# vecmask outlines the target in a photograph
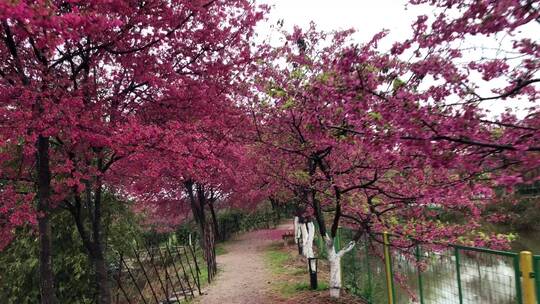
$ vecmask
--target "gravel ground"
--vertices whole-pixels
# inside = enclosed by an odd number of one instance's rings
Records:
[[[220,271],[214,282],[208,288],[203,296],[198,299],[198,303],[205,304],[265,304],[276,303],[272,298],[270,287],[271,285],[272,275],[265,265],[264,256],[265,249],[272,243],[280,240],[281,235],[285,230],[292,229],[292,224],[286,224],[271,230],[261,230],[248,233],[239,236],[227,243],[225,247],[226,253],[217,257],[217,261]]]

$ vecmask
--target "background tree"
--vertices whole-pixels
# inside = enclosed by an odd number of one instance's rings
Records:
[[[3,44],[0,48],[2,85],[0,94],[2,103],[2,126],[11,126],[2,130],[3,142],[19,144],[27,159],[36,154],[35,162],[26,160],[17,178],[28,176],[36,186],[38,220],[42,238],[41,261],[42,303],[54,303],[53,275],[50,265],[50,229],[48,221],[50,210],[60,205],[71,212],[86,250],[94,266],[100,303],[110,303],[102,223],[104,190],[116,192],[114,185],[108,183],[114,165],[123,158],[150,145],[170,120],[189,122],[189,116],[178,117],[187,103],[197,99],[200,110],[213,102],[211,90],[225,90],[251,57],[250,39],[255,24],[263,15],[250,1],[234,1],[148,1],[141,3],[126,1],[93,1],[81,3],[58,1],[35,3],[31,1],[7,2],[0,5]],[[10,161],[13,155],[6,154],[5,161]]]
[[[331,294],[338,297],[340,288],[339,261],[341,256],[351,249],[357,239],[366,234],[377,241],[376,233],[385,231],[425,241],[471,242],[479,246],[504,246],[506,238],[494,235],[486,237],[479,230],[482,212],[490,199],[493,185],[511,185],[517,181],[516,174],[518,166],[525,164],[538,167],[536,127],[531,118],[537,116],[534,107],[523,121],[507,113],[494,122],[485,120],[485,110],[477,104],[458,105],[448,102],[455,98],[464,98],[463,91],[449,90],[450,85],[467,78],[467,72],[455,66],[455,53],[449,52],[448,58],[430,54],[415,62],[403,61],[395,50],[390,54],[380,52],[376,46],[386,33],[379,33],[368,43],[361,45],[347,44],[348,31],[329,35],[316,32],[313,28],[303,34],[299,29],[287,37],[287,42],[278,55],[283,60],[261,73],[260,91],[265,94],[254,113],[259,126],[259,138],[267,151],[287,160],[288,166],[275,181],[298,185],[319,225],[319,231],[325,239],[331,267]],[[335,253],[333,240],[340,225],[350,225],[357,232],[349,246]],[[465,223],[439,222],[440,213],[459,212],[469,221]],[[509,128],[494,130],[493,125],[505,125]],[[412,74],[408,82],[400,79]],[[331,227],[325,226],[329,218]]]
[[[223,115],[212,119],[213,124],[222,118],[222,123],[227,123],[230,127],[217,129],[196,129],[185,133],[178,129],[164,137],[160,143],[140,154],[135,154],[125,160],[131,164],[119,173],[125,183],[125,193],[136,198],[141,208],[160,221],[176,218],[182,220],[190,213],[198,226],[200,240],[209,271],[208,281],[212,280],[216,271],[215,250],[215,240],[219,233],[216,212],[221,208],[236,206],[252,210],[262,199],[263,195],[259,187],[254,168],[255,159],[247,142],[241,138],[240,134],[245,132],[249,122],[245,116],[239,115],[231,116]],[[185,135],[179,136],[180,132]]]

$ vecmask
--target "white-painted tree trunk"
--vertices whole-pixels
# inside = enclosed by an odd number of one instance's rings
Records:
[[[314,256],[313,243],[315,235],[315,227],[312,221],[306,223],[300,224],[301,228],[302,240],[303,253],[306,258],[312,258],[316,256]]]
[[[330,269],[329,288],[330,286],[330,296],[334,298],[339,298],[342,285],[341,268],[341,260],[342,256],[354,248],[356,242],[352,241],[344,248],[336,252],[334,246],[334,240],[327,234],[325,237],[325,242],[327,253]]]
[[[294,242],[297,243],[298,243],[298,239],[300,238],[301,232],[300,227],[301,225],[299,221],[299,217],[297,216],[295,216],[294,219]]]

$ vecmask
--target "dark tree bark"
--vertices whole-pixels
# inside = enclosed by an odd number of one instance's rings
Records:
[[[37,203],[36,209],[41,214],[38,218],[39,252],[40,300],[42,304],[52,304],[57,302],[54,285],[54,274],[52,268],[52,243],[50,219],[50,214],[51,176],[49,158],[49,138],[39,134],[36,144],[36,161],[37,179],[35,183],[37,187],[37,193],[36,197]],[[2,20],[1,25],[4,34],[2,39],[10,54],[13,60],[13,67],[19,75],[21,83],[25,86],[31,86],[31,79],[26,75],[21,59],[19,56],[18,46],[7,20]],[[35,104],[37,112],[37,117],[41,116],[43,112],[39,99]],[[46,67],[47,63],[41,56],[37,56],[39,61]]]
[[[52,268],[52,237],[50,221],[50,216],[51,174],[49,164],[49,139],[40,135],[37,141],[37,150],[36,154],[37,168],[37,209],[40,214],[38,218],[39,248],[40,295],[42,304],[53,304],[57,302],[54,285],[54,274]]]
[[[80,195],[76,193],[74,203],[67,205],[74,219],[78,231],[93,267],[95,274],[94,273],[95,288],[97,296],[97,303],[102,304],[110,304],[112,301],[107,264],[105,257],[105,248],[103,244],[102,223],[102,185],[100,177],[96,178],[94,191],[92,193],[90,181],[87,183],[86,202],[85,204],[93,207],[92,210],[88,210],[90,222],[91,231],[86,228],[82,210],[82,203]]]
[[[210,199],[208,203],[209,208],[213,225],[214,234],[216,239],[219,240],[223,241],[225,240],[221,238],[221,234],[219,228],[217,217],[214,206],[215,201],[214,199]]]
[[[93,223],[92,225],[93,232],[91,237],[85,227],[83,218],[81,217],[80,206],[80,200],[77,200],[76,205],[72,210],[76,226],[85,248],[88,254],[89,259],[94,269],[95,275],[94,273],[95,288],[97,296],[97,303],[102,304],[111,304],[111,296],[108,272],[105,256],[105,251],[101,242],[97,242],[94,234],[96,230],[100,230],[100,227],[94,227]]]
[[[207,202],[204,186],[196,184],[192,181],[185,182],[185,187],[189,197],[193,215],[198,225],[200,236],[200,243],[203,250],[203,255],[207,264],[208,274],[208,280],[209,284],[213,280],[214,276],[217,272],[217,265],[215,257],[215,241],[214,232],[211,224],[207,221],[205,211],[205,206]]]
[[[98,295],[98,303],[103,304],[107,304],[111,303],[111,296],[109,280],[108,271],[106,261],[101,246],[96,246],[93,253],[91,254],[91,258],[95,273],[96,288]]]
[[[278,200],[272,197],[269,197],[269,198],[271,205],[273,211],[276,215],[277,222],[280,222],[281,220],[281,209],[282,209],[280,205]]]
[[[94,216],[92,221],[93,239],[93,253],[91,253],[93,261],[95,272],[96,287],[98,292],[98,300],[100,304],[107,304],[111,303],[111,296],[108,273],[105,258],[105,252],[103,244],[102,227],[102,186],[101,177],[98,176],[96,180],[96,187],[94,193]],[[100,158],[98,161],[99,162],[98,166],[101,171],[102,161]]]

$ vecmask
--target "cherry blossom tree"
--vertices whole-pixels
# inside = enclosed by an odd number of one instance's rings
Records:
[[[298,203],[298,215],[316,221],[329,255],[331,296],[340,296],[340,259],[363,235],[377,241],[378,233],[387,231],[404,237],[394,246],[406,246],[407,236],[423,241],[467,242],[482,246],[505,246],[505,238],[479,234],[483,211],[492,198],[492,187],[533,181],[540,162],[538,95],[540,46],[531,34],[538,30],[540,9],[537,1],[411,0],[411,4],[435,7],[436,16],[418,16],[410,38],[395,42],[388,53],[378,47],[386,32],[382,32],[362,44],[352,43],[350,31],[327,33],[296,29],[285,37],[286,44],[270,53],[266,46],[253,47],[254,26],[266,12],[247,0],[53,1],[5,1],[0,4],[0,185],[0,249],[8,245],[16,227],[36,224],[40,242],[41,303],[55,303],[54,276],[51,266],[51,213],[66,210],[71,214],[94,269],[98,303],[110,303],[103,217],[108,210],[102,194],[110,192],[138,200],[136,206],[149,222],[164,218],[167,225],[174,225],[191,214],[198,223],[210,271],[215,270],[214,237],[217,202],[252,206],[265,197],[288,196]],[[486,103],[495,102],[511,104],[519,101],[533,103],[519,112],[489,113]],[[337,252],[333,246],[339,226],[348,225],[356,232],[351,243]],[[461,224],[437,221],[439,214],[456,212],[470,220]],[[306,257],[312,256],[313,225],[304,225]],[[471,41],[490,41],[496,43],[496,51],[470,46]]]
[[[448,143],[477,150],[477,161],[490,157],[490,163],[485,166],[506,168],[514,166],[517,170],[512,174],[501,175],[500,183],[510,186],[523,181],[539,166],[538,148],[538,98],[539,66],[538,42],[533,35],[539,28],[539,4],[535,1],[410,1],[415,5],[428,4],[436,9],[434,16],[421,15],[413,25],[413,37],[402,42],[396,42],[392,50],[392,55],[411,56],[402,70],[395,73],[396,85],[400,87],[398,98],[404,101],[413,100],[424,102],[440,109],[439,113],[417,116],[417,131],[411,131],[405,139],[424,142]],[[508,108],[503,114],[489,112],[489,107]],[[518,112],[511,110],[517,103],[526,104]]]
[[[262,18],[263,10],[259,10],[249,1],[96,1],[79,2],[51,1],[28,1],[4,2],[0,4],[1,35],[3,43],[0,47],[2,85],[0,91],[2,126],[2,178],[8,182],[1,195],[11,197],[3,215],[9,218],[2,233],[7,239],[13,226],[31,222],[37,216],[41,246],[42,303],[54,303],[53,273],[50,267],[50,224],[48,220],[51,210],[59,206],[71,213],[95,270],[99,303],[110,303],[102,224],[103,208],[102,191],[115,191],[115,185],[111,184],[117,162],[153,144],[170,121],[180,121],[189,125],[189,114],[181,111],[193,100],[204,112],[212,109],[211,89],[226,91],[251,58],[250,40],[255,23]],[[28,207],[34,197],[37,203],[35,210]],[[36,191],[21,182],[35,185]],[[14,149],[20,153],[8,153]]]
[[[219,233],[216,213],[218,208],[237,206],[247,209],[255,207],[264,197],[263,183],[254,170],[257,156],[250,150],[250,121],[237,101],[240,96],[232,99],[229,92],[216,95],[213,103],[214,111],[203,111],[205,108],[185,110],[187,123],[182,122],[184,116],[179,116],[178,121],[173,121],[163,130],[162,137],[153,144],[138,153],[134,153],[118,164],[116,173],[119,184],[123,184],[123,193],[137,201],[137,209],[145,214],[153,225],[168,223],[172,229],[190,216],[196,221],[199,230],[200,240],[209,271],[208,281],[211,281],[217,269],[215,258],[215,239]],[[186,107],[198,106],[196,99]]]
[[[537,25],[538,12],[534,4],[509,16],[505,15],[516,3],[492,4],[492,9],[510,20],[503,26],[490,24],[492,16],[478,15],[470,12],[485,9],[482,1],[461,2],[425,1],[434,4],[462,9],[465,17],[454,19],[443,13],[432,25],[433,33],[426,32],[426,16],[414,24],[415,38],[394,45],[391,53],[380,52],[378,44],[386,32],[379,33],[370,41],[361,45],[352,44],[347,38],[350,32],[342,32],[331,35],[316,32],[313,28],[305,33],[298,29],[287,37],[285,46],[279,50],[277,63],[261,73],[259,89],[263,94],[254,115],[259,127],[259,140],[269,152],[288,163],[274,180],[300,189],[300,196],[318,222],[319,231],[325,240],[331,267],[330,279],[331,295],[339,296],[340,281],[339,260],[365,234],[377,241],[377,233],[385,231],[404,236],[402,246],[407,246],[406,238],[413,237],[421,241],[470,242],[474,245],[496,247],[505,245],[506,239],[499,235],[486,236],[479,230],[482,219],[482,212],[492,197],[492,187],[499,185],[510,186],[522,180],[527,171],[538,169],[538,113],[535,107],[530,108],[522,120],[510,111],[491,119],[480,103],[486,100],[525,97],[537,102],[537,90],[534,86],[538,58],[530,38],[513,43],[522,60],[512,71],[500,64],[488,67],[476,61],[464,66],[457,64],[461,52],[452,45],[475,33],[511,32],[530,23]],[[507,75],[510,84],[494,90],[496,97],[482,98],[472,87],[474,70],[483,73],[484,81]],[[356,232],[352,242],[337,253],[334,248],[334,239],[340,225],[351,226]],[[442,223],[436,219],[441,211],[459,213],[469,220],[465,223]],[[403,59],[404,50],[411,50],[415,59]],[[525,40],[531,48],[521,48]]]

